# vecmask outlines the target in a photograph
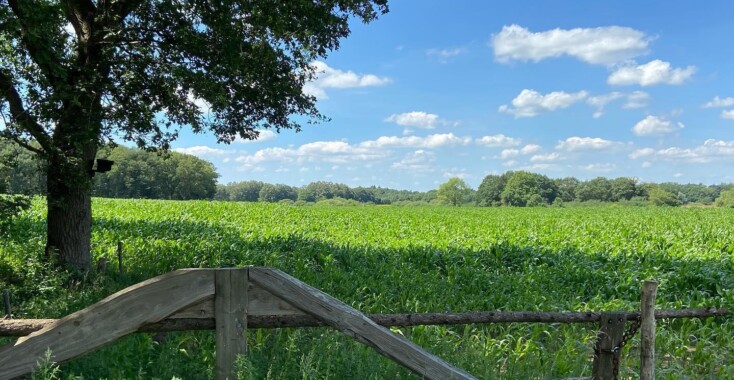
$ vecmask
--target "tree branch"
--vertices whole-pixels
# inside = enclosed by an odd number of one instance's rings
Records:
[[[103,10],[105,19],[104,23],[106,27],[113,26],[116,22],[119,26],[124,19],[143,1],[141,0],[124,0],[110,1],[104,0],[100,3]]]
[[[21,125],[21,127],[33,136],[45,151],[50,152],[52,144],[51,145],[50,137],[44,130],[25,109],[20,95],[14,87],[10,76],[3,71],[0,71],[0,99],[4,99],[9,103],[11,116]]]
[[[67,0],[63,2],[65,14],[67,18],[74,28],[77,35],[77,39],[81,41],[87,41],[91,36],[94,19],[97,9],[91,0]]]
[[[63,81],[63,76],[59,74],[58,66],[61,59],[51,47],[48,37],[41,37],[49,33],[39,33],[31,28],[32,23],[28,20],[32,17],[27,13],[29,6],[25,0],[7,0],[12,11],[18,19],[20,21],[22,40],[31,58],[46,76],[52,87],[58,88]]]

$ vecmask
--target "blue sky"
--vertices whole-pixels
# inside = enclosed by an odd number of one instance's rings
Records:
[[[400,0],[391,2],[391,12],[369,25],[353,24],[353,33],[326,60],[314,62],[321,76],[303,89],[318,97],[318,109],[332,120],[315,126],[305,125],[302,132],[262,133],[259,141],[216,144],[214,136],[183,133],[173,147],[214,162],[223,182],[254,180],[300,186],[319,179],[356,186],[378,186],[426,191],[456,175],[476,189],[484,176],[511,170],[529,170],[555,178],[573,176],[582,179],[628,176],[654,182],[711,183],[734,182],[734,92],[730,40],[734,32],[734,2],[720,1],[692,2],[675,1],[657,2],[624,1],[604,2],[550,1],[492,3],[483,1]]]

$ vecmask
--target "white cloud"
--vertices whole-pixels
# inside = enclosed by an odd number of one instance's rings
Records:
[[[680,161],[692,163],[707,163],[715,160],[728,159],[734,159],[734,141],[728,141],[712,139],[708,139],[702,145],[692,148],[671,147],[659,150],[655,152],[655,157],[671,161]]]
[[[636,124],[632,129],[633,133],[638,136],[659,136],[675,132],[685,127],[681,122],[675,123],[662,117],[654,116],[648,116]]]
[[[400,161],[393,163],[391,167],[398,170],[403,170],[411,172],[428,172],[433,171],[435,167],[431,164],[435,161],[435,153],[423,150],[416,150],[416,151],[408,154]]]
[[[558,142],[555,148],[568,151],[591,150],[597,150],[606,149],[620,144],[620,143],[600,138],[584,137],[578,137],[574,136]]]
[[[533,155],[530,159],[531,162],[548,162],[555,161],[561,159],[561,155],[556,152],[552,152],[554,153]]]
[[[608,94],[588,97],[585,102],[596,109],[593,115],[594,118],[598,118],[602,116],[605,108],[607,104],[611,102],[620,98],[624,97],[624,94],[619,92],[613,92]]]
[[[734,98],[730,97],[724,98],[720,98],[719,96],[715,96],[712,100],[703,105],[702,108],[714,108],[729,107],[734,106]]]
[[[427,129],[434,129],[438,125],[443,123],[446,121],[441,120],[438,115],[428,113],[421,111],[414,111],[400,114],[394,114],[383,120],[386,122],[392,122],[400,126],[424,128]]]
[[[721,117],[725,119],[734,119],[734,110],[726,110],[721,112]]]
[[[506,149],[502,150],[500,154],[500,158],[504,159],[530,154],[537,151],[541,149],[541,146],[536,144],[529,144],[520,149]]]
[[[514,25],[504,26],[500,32],[492,37],[491,44],[495,57],[499,62],[506,63],[513,60],[527,61],[531,60],[536,62],[548,58],[559,57],[565,55],[572,56],[591,64],[602,64],[607,65],[631,59],[646,53],[651,39],[642,32],[631,28],[615,26],[591,28],[555,29],[542,32],[532,32],[522,26]]]
[[[517,146],[521,143],[520,139],[509,137],[502,134],[497,134],[499,135],[484,136],[475,140],[477,144],[489,147],[508,147]]]
[[[633,65],[625,65],[619,68],[608,76],[607,82],[612,85],[633,85],[648,86],[662,84],[679,85],[689,80],[697,70],[695,66],[689,66],[685,68],[671,68],[671,63],[659,60],[654,60],[644,64],[635,66]]]
[[[532,153],[537,151],[541,149],[541,146],[536,144],[527,144],[529,145],[525,145],[520,151],[520,153],[524,155]]]
[[[426,53],[430,56],[434,56],[440,58],[444,63],[450,58],[466,53],[467,49],[463,47],[457,47],[459,48],[443,49],[429,49]]]
[[[544,112],[549,112],[568,107],[575,103],[581,101],[589,95],[586,91],[581,91],[574,93],[568,93],[561,91],[552,92],[544,95],[532,89],[524,89],[511,101],[514,108],[504,105],[499,107],[500,112],[513,114],[516,118],[523,117],[532,117]]]
[[[206,146],[192,146],[194,147],[180,148],[176,148],[172,150],[179,153],[187,154],[202,158],[208,157],[212,157],[223,156],[235,153],[234,151],[221,149],[213,148]]]
[[[352,71],[344,71],[330,67],[325,63],[321,61],[315,61],[310,64],[314,69],[316,74],[316,78],[304,85],[303,92],[321,99],[329,99],[325,89],[331,88],[338,89],[382,86],[392,82],[391,78],[382,77],[372,74],[358,74]]]
[[[359,144],[360,147],[369,148],[411,147],[412,148],[438,148],[447,146],[466,145],[473,140],[469,137],[459,137],[451,133],[446,134],[435,134],[424,137],[412,136],[399,137],[395,136],[382,136],[375,140],[366,141]]]
[[[631,153],[628,157],[631,159],[637,159],[641,157],[645,157],[653,155],[656,151],[652,148],[641,148],[643,149],[638,149]]]
[[[253,140],[239,138],[239,137],[234,140],[240,143],[246,144],[260,142],[264,142],[273,140],[277,138],[277,133],[271,130],[263,129],[261,130],[255,130],[259,133],[257,139]]]
[[[653,166],[652,162],[646,161],[641,164],[642,169],[643,168],[649,168]]]
[[[585,170],[595,172],[610,172],[616,169],[616,165],[615,164],[607,163],[598,163],[594,164],[591,164],[581,167]]]
[[[625,104],[623,104],[622,108],[629,109],[633,109],[642,108],[647,106],[651,96],[647,93],[642,91],[635,91],[627,96]]]
[[[251,155],[245,155],[238,157],[235,161],[246,167],[261,163],[272,162],[286,162],[295,163],[314,162],[345,163],[355,161],[364,161],[380,159],[386,157],[389,153],[364,147],[351,145],[343,141],[318,141],[305,144],[297,148],[286,148],[276,147],[263,149],[258,151]]]

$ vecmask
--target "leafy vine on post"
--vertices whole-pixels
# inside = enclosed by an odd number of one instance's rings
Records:
[[[338,48],[340,39],[350,35],[349,20],[353,16],[367,23],[388,11],[387,0],[276,1],[206,0],[158,1],[154,0],[0,0],[0,130],[0,138],[10,140],[41,157],[46,164],[48,213],[47,253],[57,255],[59,263],[84,271],[91,265],[90,248],[92,220],[91,201],[94,162],[99,148],[106,143],[121,140],[135,142],[139,147],[167,149],[182,126],[190,126],[194,132],[212,131],[220,142],[229,143],[236,138],[257,139],[259,128],[301,129],[290,117],[301,114],[314,123],[324,119],[315,106],[315,98],[303,92],[303,85],[316,76],[313,61]]]

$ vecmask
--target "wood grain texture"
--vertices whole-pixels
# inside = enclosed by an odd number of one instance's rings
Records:
[[[644,281],[642,290],[641,309],[641,319],[640,330],[641,336],[640,359],[640,380],[655,380],[655,330],[656,326],[655,317],[655,304],[657,287],[657,283],[653,281]]]
[[[514,312],[486,311],[484,312],[441,313],[377,314],[366,315],[378,324],[386,327],[399,326],[479,324],[500,323],[585,323],[600,322],[601,312]],[[143,332],[161,332],[195,330],[214,330],[213,298],[185,308],[164,320],[142,326],[138,331]],[[324,322],[291,306],[289,306],[301,314],[276,315],[248,312],[248,328],[287,328],[328,326]],[[21,337],[41,329],[57,321],[53,319],[0,319],[0,337]],[[703,318],[728,316],[732,313],[728,309],[718,308],[700,308],[698,309],[679,309],[655,310],[654,319]],[[624,312],[628,321],[640,319],[640,312]],[[206,317],[201,317],[202,310]]]
[[[18,340],[14,345],[0,348],[0,380],[9,379],[29,373],[35,367],[37,359],[43,356],[46,350],[51,349],[53,361],[61,362],[94,350],[121,337],[136,331],[143,325],[156,322],[192,303],[198,302],[214,294],[214,270],[197,269],[195,270],[179,270],[153,278],[122,290],[87,308],[69,315],[44,328]]]
[[[216,271],[215,280],[215,293],[214,304],[216,340],[216,362],[215,375],[217,380],[236,380],[236,374],[235,364],[238,355],[245,355],[247,345],[247,316],[248,294],[248,268],[240,269],[220,269]]]
[[[627,320],[624,313],[611,312],[609,313],[603,313],[600,323],[600,330],[596,345],[597,351],[595,355],[593,363],[592,376],[592,380],[616,380],[621,350],[616,349],[623,337],[625,325]]]
[[[427,379],[475,379],[471,375],[450,365],[404,338],[394,334],[387,329],[377,324],[355,309],[328,295],[276,269],[252,267],[250,271],[250,280],[261,286],[274,295],[284,299],[292,305],[324,321],[360,342],[372,347],[377,351]]]

